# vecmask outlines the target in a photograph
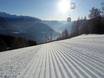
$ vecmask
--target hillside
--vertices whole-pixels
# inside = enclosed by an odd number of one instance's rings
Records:
[[[60,33],[64,31],[66,28],[70,34],[71,32],[73,22],[72,24],[72,22],[62,21],[50,21],[46,20],[48,21],[44,21],[42,22],[46,24],[54,30]]]
[[[48,41],[50,36],[51,40],[55,39],[59,33],[58,33],[51,28],[47,25],[43,23],[42,22],[40,19],[32,17],[26,16],[21,16],[13,15],[2,12],[0,14],[0,34],[4,35],[17,36],[15,37],[19,36],[17,37],[27,38],[25,39],[36,41],[38,43],[44,43]]]
[[[0,53],[0,78],[104,78],[104,35],[81,35],[81,36],[70,39],[59,41],[57,41],[41,45],[31,47],[20,49],[3,52]]]
[[[4,35],[0,35],[0,52],[3,51],[15,49],[20,48],[31,46],[38,44],[36,42],[36,41],[27,40],[23,38],[19,37],[10,36]]]

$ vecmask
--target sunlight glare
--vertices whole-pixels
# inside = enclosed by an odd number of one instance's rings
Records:
[[[60,12],[64,14],[68,13],[71,9],[71,1],[69,0],[59,0],[58,5],[58,9]]]

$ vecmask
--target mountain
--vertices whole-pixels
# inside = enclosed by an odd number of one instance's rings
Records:
[[[49,39],[53,40],[54,39],[57,37],[58,33],[56,32],[46,24],[43,23],[40,19],[27,16],[22,16],[12,15],[2,12],[0,14],[0,34],[13,36],[25,38],[29,40],[32,40],[37,42],[38,43],[43,43],[49,41]]]
[[[62,21],[42,21],[54,30],[60,33],[66,29],[69,31],[70,34],[71,30],[72,22]]]

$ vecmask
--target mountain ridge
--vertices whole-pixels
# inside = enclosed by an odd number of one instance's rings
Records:
[[[4,13],[4,16],[3,13],[4,12],[0,13],[0,34],[2,34],[16,36],[22,37],[30,40],[37,41],[37,43],[44,43],[50,40],[49,39],[48,37],[52,37],[51,40],[55,38],[56,36],[57,38],[58,33],[56,32],[52,29],[46,24],[43,23],[41,19],[40,21],[40,19],[27,16],[21,16],[11,15],[7,13]]]

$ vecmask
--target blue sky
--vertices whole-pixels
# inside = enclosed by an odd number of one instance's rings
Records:
[[[91,9],[91,7],[96,7],[100,8],[101,6],[100,7],[101,2],[104,2],[103,0],[71,0],[72,3],[73,1],[76,5],[76,8],[75,9],[71,11],[66,14],[60,14],[62,13],[58,12],[57,7],[59,1],[62,1],[60,0],[0,0],[0,11],[9,13],[13,14],[22,15],[31,16],[40,18],[44,20],[66,20],[67,16],[71,16],[73,20],[79,18],[77,17],[86,16],[89,14],[89,9]]]

